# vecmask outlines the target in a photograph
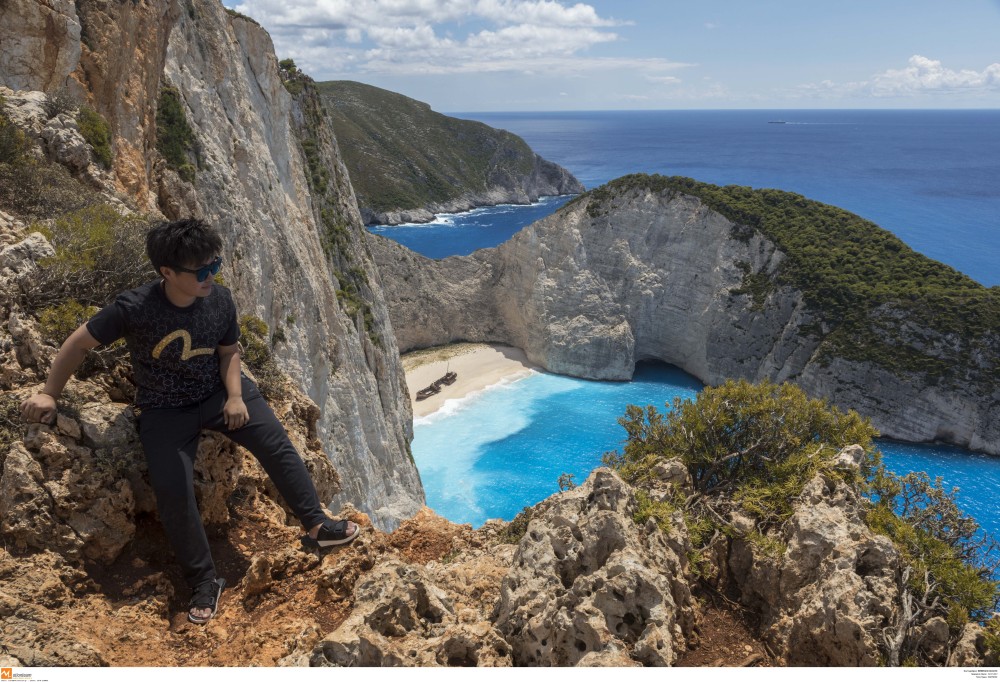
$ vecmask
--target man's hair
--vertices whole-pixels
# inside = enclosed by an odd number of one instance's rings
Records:
[[[147,255],[158,275],[161,267],[187,267],[196,266],[220,253],[222,245],[221,238],[214,228],[198,219],[184,219],[171,222],[164,222],[151,229],[147,235],[146,244]]]

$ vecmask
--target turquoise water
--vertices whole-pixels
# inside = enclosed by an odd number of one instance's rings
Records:
[[[633,382],[598,382],[540,373],[484,391],[459,401],[448,401],[440,411],[414,422],[413,454],[426,492],[428,506],[451,521],[479,525],[491,518],[512,519],[523,507],[532,505],[558,491],[558,478],[567,472],[580,484],[601,461],[602,453],[620,448],[625,433],[616,421],[629,403],[662,405],[677,396],[694,397],[701,388],[700,382],[680,370],[663,365],[639,365]]]
[[[558,478],[567,472],[580,484],[601,461],[603,453],[622,448],[626,432],[617,422],[628,404],[654,405],[662,410],[675,397],[694,398],[703,385],[690,375],[667,365],[641,363],[632,382],[597,382],[539,373],[485,390],[462,400],[447,401],[441,411],[416,420],[412,449],[425,489],[428,506],[453,522],[479,525],[491,518],[512,519],[523,507],[532,505],[558,491]],[[880,440],[879,447],[890,470],[900,474],[912,471],[928,471],[932,477],[941,476],[946,487],[959,486],[959,504],[990,533],[1000,534],[1000,497],[995,494],[996,482],[1000,480],[1000,459],[949,447],[912,445]]]

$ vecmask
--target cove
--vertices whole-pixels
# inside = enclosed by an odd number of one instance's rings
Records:
[[[448,400],[440,411],[414,421],[413,453],[426,493],[428,506],[453,522],[480,526],[488,519],[499,518],[509,521],[523,508],[537,503],[559,490],[558,481],[562,474],[571,474],[579,484],[600,464],[603,453],[622,449],[626,432],[617,422],[628,404],[653,405],[662,410],[676,398],[693,399],[703,386],[697,379],[674,367],[659,363],[639,363],[632,382],[599,382],[541,373],[497,385],[459,400]],[[940,475],[946,488],[959,487],[958,502],[988,533],[1000,532],[1000,502],[994,492],[1000,476],[1000,458],[946,446],[904,444],[880,439],[878,445],[890,470],[898,474],[924,470],[933,479]]]

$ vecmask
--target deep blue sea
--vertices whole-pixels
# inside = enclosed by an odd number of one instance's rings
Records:
[[[1000,129],[1000,111],[679,111],[459,114],[521,135],[537,153],[571,170],[589,189],[634,171],[686,176],[705,182],[780,188],[848,209],[894,232],[918,251],[952,266],[991,287],[1000,280]],[[483,391],[415,422],[414,453],[431,507],[453,521],[480,524],[488,518],[512,518],[517,512],[558,490],[558,476],[569,472],[579,484],[601,460],[602,453],[620,448],[625,434],[616,421],[629,403],[662,407],[675,396],[692,397],[701,384],[675,368],[641,364],[632,383],[592,382],[541,374]],[[1000,460],[955,448],[908,445],[885,441],[879,445],[890,468],[899,473],[923,470],[960,489],[959,502],[989,531],[1000,536],[1000,496],[994,495],[1000,480]],[[556,210],[565,198],[529,207],[504,206],[442,217],[428,225],[373,229],[431,257],[440,258],[502,243],[522,227]]]
[[[990,287],[1000,282],[1000,110],[948,111],[860,111],[849,110],[753,111],[680,111],[453,114],[517,133],[540,155],[567,168],[589,189],[629,173],[642,172],[689,176],[705,182],[787,190],[852,211],[895,233],[917,251],[950,265]],[[548,213],[528,210],[525,214],[505,207],[468,217],[479,226],[491,219],[493,227],[479,228],[474,243],[456,236],[466,219],[452,216],[426,227],[382,228],[378,230],[417,251],[437,258],[499,244],[522,227]]]

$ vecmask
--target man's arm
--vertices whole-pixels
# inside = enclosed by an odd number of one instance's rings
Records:
[[[228,397],[223,410],[224,420],[228,429],[237,429],[245,425],[249,420],[249,415],[242,398],[241,365],[238,343],[226,346],[217,346],[220,363],[220,375],[226,389]]]
[[[51,422],[56,414],[58,400],[67,382],[82,363],[88,351],[100,345],[99,341],[92,336],[85,325],[81,325],[65,341],[54,359],[44,387],[41,392],[22,402],[21,407],[22,417],[29,421],[37,421]]]

